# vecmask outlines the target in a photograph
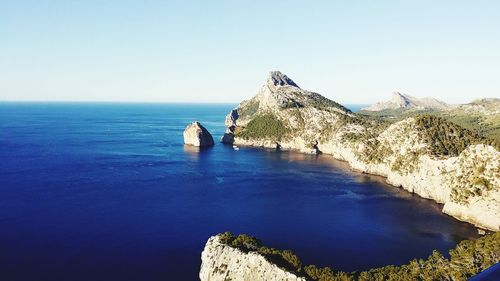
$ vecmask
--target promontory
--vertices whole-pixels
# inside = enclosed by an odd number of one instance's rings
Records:
[[[228,114],[225,121],[227,130],[222,142],[238,145],[297,150],[308,153],[320,153],[329,154],[337,159],[347,161],[353,169],[366,173],[384,176],[390,184],[443,204],[443,212],[463,221],[471,223],[483,228],[495,231],[500,230],[500,155],[498,143],[437,116],[423,114],[414,116],[395,122],[389,122],[352,112],[343,106],[317,93],[302,89],[289,77],[278,71],[272,71],[257,95],[241,103]]]

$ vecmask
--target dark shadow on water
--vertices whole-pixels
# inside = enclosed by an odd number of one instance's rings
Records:
[[[183,150],[188,157],[194,161],[198,160],[202,157],[209,157],[209,156],[213,149],[213,146],[207,147],[199,147],[191,145],[186,145],[186,144],[183,146]]]

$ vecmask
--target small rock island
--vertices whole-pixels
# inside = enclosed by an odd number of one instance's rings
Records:
[[[188,125],[185,129],[183,135],[185,144],[194,146],[199,147],[206,147],[213,146],[214,142],[213,138],[209,131],[204,127],[197,121],[195,121]]]

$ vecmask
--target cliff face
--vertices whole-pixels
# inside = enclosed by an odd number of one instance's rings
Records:
[[[474,134],[434,117],[412,117],[390,125],[382,122],[355,114],[337,103],[327,99],[318,94],[301,89],[289,78],[279,72],[272,72],[257,95],[251,99],[243,102],[226,117],[227,132],[222,141],[241,145],[298,150],[303,152],[331,154],[334,158],[346,161],[355,169],[363,172],[385,176],[389,183],[444,204],[444,212],[458,219],[469,222],[481,227],[496,231],[500,230],[500,152],[495,148],[485,144]]]
[[[195,121],[187,126],[184,131],[183,135],[185,144],[200,147],[205,147],[214,145],[213,137],[212,136],[205,127],[202,126],[199,122]]]
[[[202,253],[202,262],[199,275],[201,281],[215,281],[219,280],[223,281],[228,280],[239,281],[279,280],[286,281],[305,281],[304,278],[298,277],[291,273],[287,272],[266,260],[263,256],[255,252],[250,252],[246,253],[236,248],[231,247],[220,242],[220,236],[213,236],[208,241]]]
[[[236,235],[226,232],[210,238],[202,254],[202,264],[200,272],[201,281],[210,280],[337,280],[432,280],[454,280],[458,281],[467,280],[471,277],[498,263],[500,259],[500,232],[489,234],[475,240],[463,240],[453,249],[449,250],[449,258],[434,250],[427,259],[414,259],[405,264],[397,266],[389,265],[364,271],[350,272],[344,272],[328,267],[320,268],[314,265],[307,265],[302,263],[299,257],[289,250],[282,250],[268,247],[262,244],[259,239],[245,234]]]

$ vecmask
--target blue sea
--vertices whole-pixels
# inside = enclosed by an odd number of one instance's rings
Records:
[[[259,237],[266,245],[295,251],[304,262],[350,271],[385,265],[406,263],[413,258],[426,257],[435,249],[446,252],[460,241],[477,237],[475,228],[441,213],[442,206],[386,184],[384,178],[353,172],[345,163],[333,160],[329,155],[312,155],[247,148],[235,149],[218,143],[212,148],[200,151],[183,145],[182,133],[185,125],[199,119],[218,140],[224,131],[224,116],[236,105],[172,104],[49,103],[0,103],[0,280],[197,280],[202,249],[209,236],[222,232],[245,233]]]

